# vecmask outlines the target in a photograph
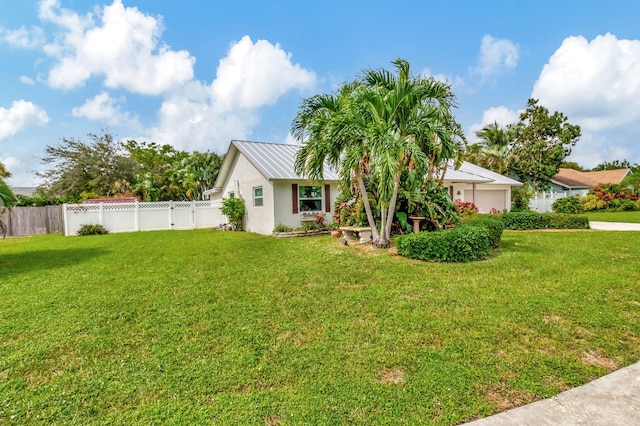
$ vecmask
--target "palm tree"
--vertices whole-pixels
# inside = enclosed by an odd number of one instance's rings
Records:
[[[441,173],[448,159],[457,158],[464,140],[463,132],[451,113],[455,98],[450,86],[435,79],[411,76],[409,62],[399,59],[393,62],[397,74],[384,70],[368,70],[359,80],[342,86],[336,95],[317,95],[304,101],[292,126],[292,134],[304,144],[296,159],[296,172],[320,181],[325,161],[340,171],[344,186],[355,181],[363,199],[375,246],[389,247],[391,227],[403,171],[407,170],[422,177],[416,181],[424,185],[424,179],[431,179],[435,172]],[[363,179],[363,175],[371,175],[374,179],[380,217],[380,227],[378,231],[369,200],[369,195]]]
[[[513,131],[511,126],[502,127],[496,122],[488,125],[476,132],[479,142],[470,146],[465,156],[470,161],[480,166],[488,168],[500,174],[504,174],[508,173],[511,161],[511,148],[514,136]]]

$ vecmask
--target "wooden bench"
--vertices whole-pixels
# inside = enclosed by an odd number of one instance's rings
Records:
[[[357,240],[361,243],[369,243],[372,239],[371,227],[354,227],[350,226],[348,227],[340,227],[339,230],[341,230],[344,238],[349,241],[353,241]]]

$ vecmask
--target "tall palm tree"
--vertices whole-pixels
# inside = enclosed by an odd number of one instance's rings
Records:
[[[411,76],[409,62],[399,59],[393,62],[397,73],[384,70],[368,70],[359,80],[341,87],[336,95],[318,95],[305,100],[292,126],[292,134],[304,143],[296,159],[296,172],[321,180],[324,161],[339,169],[344,184],[355,180],[362,195],[375,246],[388,247],[390,243],[390,232],[403,170],[431,179],[433,171],[441,172],[447,160],[458,156],[464,140],[463,132],[451,113],[455,98],[449,85],[429,78]],[[378,232],[363,179],[363,174],[370,174],[374,179],[380,213],[380,227]],[[424,183],[424,177],[418,181]]]
[[[514,137],[514,133],[511,126],[501,127],[497,122],[493,122],[475,133],[479,140],[477,143],[470,146],[466,154],[466,158],[470,161],[480,166],[486,167],[500,174],[504,174],[508,173],[512,158],[511,153],[511,148]]]

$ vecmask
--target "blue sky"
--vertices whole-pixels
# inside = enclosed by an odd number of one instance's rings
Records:
[[[457,119],[473,143],[475,130],[494,121],[504,125],[515,121],[531,96],[552,111],[562,111],[572,123],[581,125],[583,135],[570,158],[589,168],[605,160],[624,159],[640,163],[640,7],[638,1],[510,1],[388,2],[368,1],[280,2],[246,1],[226,2],[134,0],[6,0],[0,3],[0,159],[13,174],[8,183],[19,187],[38,184],[33,175],[46,146],[58,144],[63,137],[81,139],[106,129],[118,138],[171,144],[180,149],[225,153],[231,139],[290,143],[289,128],[302,98],[332,91],[342,82],[353,80],[364,68],[391,68],[390,62],[399,57],[409,60],[415,74],[431,75],[451,83],[458,99]]]

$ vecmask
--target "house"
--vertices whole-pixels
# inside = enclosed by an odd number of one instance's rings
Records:
[[[601,184],[620,184],[625,177],[632,172],[629,168],[621,169],[586,172],[565,168],[560,168],[557,174],[551,180],[551,192],[566,192],[568,196],[578,195],[581,196],[586,195],[590,189],[596,187]]]
[[[231,197],[242,197],[245,201],[245,227],[247,231],[263,234],[271,234],[275,226],[279,224],[298,228],[302,222],[314,220],[316,212],[325,214],[327,222],[331,222],[334,211],[334,204],[339,192],[339,175],[327,165],[324,170],[323,182],[312,181],[296,174],[294,170],[294,161],[300,146],[283,144],[254,142],[233,140],[230,145],[213,188],[203,192],[215,201]],[[509,209],[511,202],[511,187],[521,183],[465,161],[457,171],[450,165],[445,172],[444,185],[448,188],[453,199],[474,202],[481,212],[490,212],[492,208],[499,210]]]
[[[300,147],[295,145],[241,141],[233,140],[230,145],[213,188],[203,193],[213,200],[232,197],[242,197],[245,201],[245,230],[262,234],[271,234],[275,226],[279,224],[298,228],[304,221],[313,221],[316,213],[325,213],[327,222],[331,222],[334,202],[339,192],[338,185],[339,177],[329,166],[325,167],[324,182],[315,182],[301,177],[294,172],[295,157]]]

